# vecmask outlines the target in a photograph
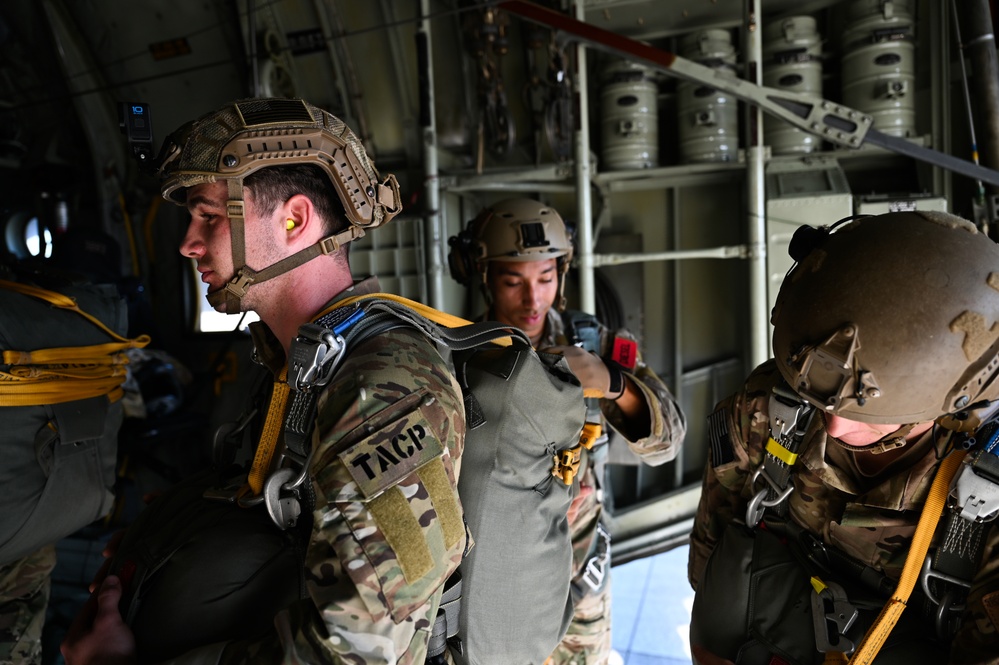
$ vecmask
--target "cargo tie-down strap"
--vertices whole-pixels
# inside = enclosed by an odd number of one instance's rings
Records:
[[[56,307],[79,315],[97,327],[114,341],[96,345],[42,349],[32,351],[2,350],[2,364],[10,366],[7,371],[0,371],[0,406],[22,406],[49,405],[105,396],[113,403],[122,397],[128,359],[124,351],[134,348],[143,348],[150,343],[148,334],[131,339],[118,335],[97,318],[80,309],[75,300],[62,294],[25,284],[0,280],[0,288],[45,301]]]

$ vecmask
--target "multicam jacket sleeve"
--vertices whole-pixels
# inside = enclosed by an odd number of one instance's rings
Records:
[[[829,463],[826,451],[826,435],[819,418],[809,429],[795,473],[795,490],[788,501],[792,519],[823,542],[896,581],[899,577],[929,489],[939,463],[934,449],[897,473],[888,474],[885,482],[861,489],[848,472]],[[721,440],[712,443],[703,481],[701,498],[690,539],[688,578],[695,591],[702,578],[709,556],[732,518],[741,518],[752,492],[748,482],[751,473],[762,459],[769,435],[768,408],[770,390],[780,379],[775,365],[769,361],[751,374],[742,391],[718,404],[711,418],[725,419]],[[999,528],[995,523],[985,533],[986,540],[957,633],[950,645],[950,665],[999,665]],[[940,442],[950,436],[940,432]],[[942,536],[939,528],[933,544]]]
[[[645,464],[656,466],[671,461],[676,457],[686,433],[685,417],[665,383],[643,360],[642,353],[638,349],[635,367],[625,373],[640,391],[648,408],[648,416],[651,427],[648,433],[636,431],[630,420],[626,418],[613,400],[604,399],[600,400],[601,410],[608,423],[625,438],[631,450],[640,457]],[[634,335],[623,329],[613,332],[605,328],[601,331],[601,355],[608,358],[615,337],[635,341]]]
[[[640,457],[644,463],[653,466],[665,463],[675,458],[686,434],[686,422],[682,411],[662,379],[644,362],[641,351],[637,350],[635,367],[625,373],[640,391],[647,406],[648,422],[652,424],[648,432],[635,427],[633,420],[625,417],[613,400],[600,399],[601,411],[608,424],[624,437],[632,451]],[[540,342],[539,347],[571,343],[568,339],[562,317],[552,308],[548,313],[545,338]],[[600,324],[600,355],[605,358],[610,357],[615,337],[635,341],[635,336],[625,329],[613,331]]]
[[[690,539],[688,570],[688,579],[695,590],[709,556],[725,528],[737,516],[741,517],[746,505],[746,499],[742,494],[751,471],[761,458],[763,447],[769,435],[769,424],[766,417],[770,388],[777,379],[777,369],[771,366],[771,371],[761,374],[760,370],[751,375],[744,390],[718,404],[712,417],[729,419],[727,424],[728,436],[719,449],[709,446],[709,459],[704,472],[701,496]]]
[[[220,663],[349,663],[415,665],[424,663],[429,635],[445,579],[457,568],[467,541],[457,491],[457,477],[465,426],[460,390],[439,355],[420,333],[397,329],[364,342],[348,356],[319,401],[311,471],[316,496],[313,528],[306,554],[305,581],[309,597],[276,616],[276,634],[251,643],[229,644]]]

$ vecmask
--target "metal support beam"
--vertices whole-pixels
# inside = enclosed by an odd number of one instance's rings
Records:
[[[708,258],[725,259],[746,259],[750,254],[750,248],[745,245],[734,245],[692,250],[678,250],[629,254],[615,253],[594,255],[593,266],[618,265],[641,262],[682,260]]]
[[[440,211],[440,190],[435,111],[434,83],[430,25],[430,0],[420,0],[421,19],[416,37],[420,72],[420,102],[419,115],[422,134],[423,152],[425,205],[424,212],[426,222],[425,226],[429,304],[436,309],[444,309],[443,282],[444,261],[443,257],[444,241],[443,223]]]
[[[575,172],[579,242],[578,243],[579,257],[578,266],[580,309],[591,314],[596,314],[596,290],[594,268],[594,239],[592,225],[592,194],[590,182],[592,173],[590,155],[588,105],[588,88],[585,45],[577,44],[577,55],[575,81],[579,103],[576,105],[578,116],[574,133]],[[576,2],[575,7],[577,18],[581,19],[584,11],[583,2]]]
[[[968,56],[971,72],[971,84],[975,107],[978,111],[979,145],[982,163],[991,168],[999,168],[999,66],[989,0],[964,0],[956,5],[959,16],[963,52],[960,57]],[[991,195],[998,192],[992,187]]]
[[[747,148],[747,235],[749,243],[749,358],[753,367],[762,364],[770,355],[767,283],[765,168],[763,130],[763,114],[759,104],[746,104]],[[745,0],[744,42],[745,46],[745,79],[758,86],[762,81],[762,69],[761,0]]]

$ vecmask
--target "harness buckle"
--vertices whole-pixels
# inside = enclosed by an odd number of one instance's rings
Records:
[[[930,584],[930,580],[935,578],[970,590],[970,582],[941,572],[936,570],[932,567],[932,555],[928,554],[925,559],[920,576],[920,583],[924,593],[929,600],[936,605],[942,605],[942,599],[938,599],[931,589]],[[963,611],[966,605],[962,604],[954,607],[954,611]]]
[[[289,374],[289,385],[293,390],[306,392],[316,387],[322,387],[331,380],[335,369],[346,348],[343,337],[319,325],[310,323],[301,326],[290,347]]]
[[[969,457],[964,463],[957,477],[951,493],[960,511],[960,517],[970,522],[984,522],[994,520],[999,514],[999,485],[977,473],[973,465],[974,461]]]
[[[850,603],[842,586],[835,582],[825,582],[812,578],[813,592],[811,597],[813,622],[817,650],[824,653],[833,652],[852,654],[856,646],[845,635],[858,616],[858,611],[854,605]]]
[[[599,591],[606,575],[606,571],[611,559],[611,541],[610,534],[598,523],[596,537],[601,539],[602,547],[598,544],[598,552],[593,555],[587,562],[581,578],[593,592]]]
[[[582,445],[578,444],[572,448],[560,451],[553,455],[553,464],[552,475],[560,479],[566,486],[571,485],[574,479],[578,473],[581,462],[581,455]]]
[[[257,274],[244,266],[237,273],[224,287],[224,291],[238,298],[245,296],[250,285],[254,283]]]

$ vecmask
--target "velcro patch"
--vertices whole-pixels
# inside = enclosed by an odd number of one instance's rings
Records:
[[[392,422],[358,442],[338,455],[365,498],[370,500],[429,462],[443,455],[443,444],[421,410],[417,409]]]
[[[630,339],[615,337],[613,344],[611,355],[612,360],[628,370],[633,370],[637,362],[637,343]]]

